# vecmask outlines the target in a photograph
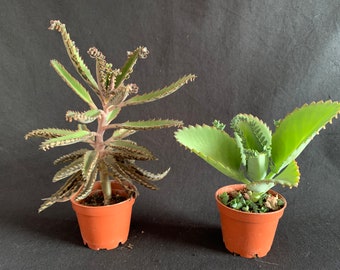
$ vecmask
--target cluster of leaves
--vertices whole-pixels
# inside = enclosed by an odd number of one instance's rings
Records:
[[[258,213],[264,213],[272,211],[276,211],[284,206],[284,201],[276,196],[271,195],[273,194],[266,193],[262,194],[259,199],[255,202],[251,200],[251,191],[236,191],[229,193],[225,192],[221,193],[218,197],[223,204],[236,210],[240,210],[245,212]]]
[[[316,135],[340,113],[340,102],[322,101],[306,104],[290,113],[283,119],[275,122],[276,128],[275,133],[260,119],[250,114],[238,114],[231,121],[230,126],[233,131],[234,138],[222,129],[226,126],[216,119],[212,126],[204,125],[189,126],[178,130],[175,134],[177,141],[188,149],[196,154],[225,175],[242,183],[246,184],[247,189],[251,191],[250,200],[257,203],[265,193],[277,184],[290,187],[297,187],[300,179],[300,172],[296,159]]]
[[[168,169],[162,173],[155,174],[136,165],[135,161],[155,160],[156,158],[148,149],[125,137],[127,137],[139,131],[182,126],[182,121],[166,119],[155,119],[139,121],[127,121],[120,123],[112,123],[124,107],[152,102],[170,95],[189,82],[195,80],[195,75],[190,74],[183,77],[168,86],[142,95],[138,95],[138,86],[133,83],[125,83],[129,78],[138,59],[145,59],[149,52],[146,47],[138,47],[132,52],[127,52],[127,60],[121,68],[113,69],[113,65],[107,62],[104,54],[94,47],[88,50],[88,55],[96,61],[96,79],[92,76],[91,72],[81,57],[64,24],[57,20],[51,20],[49,29],[58,31],[60,33],[69,57],[79,76],[93,92],[99,101],[99,107],[94,101],[91,95],[81,83],[67,71],[65,67],[57,60],[51,60],[51,65],[66,84],[89,106],[89,110],[82,112],[70,110],[66,112],[66,120],[70,122],[75,121],[79,122],[77,130],[69,130],[54,128],[37,129],[28,133],[24,138],[39,137],[46,139],[40,144],[40,149],[45,151],[56,147],[79,143],[86,143],[91,147],[80,149],[62,156],[53,163],[58,164],[67,164],[54,175],[53,183],[66,178],[66,182],[58,191],[47,198],[40,208],[39,212],[58,202],[69,200],[72,195],[77,194],[75,198],[79,202],[91,193],[93,186],[99,175],[104,196],[104,205],[110,204],[112,193],[109,179],[116,179],[120,181],[131,194],[131,190],[136,188],[131,184],[126,185],[122,183],[129,183],[133,180],[151,189],[158,189],[152,182],[162,180],[170,170]],[[88,128],[87,124],[97,121],[97,129],[92,131]],[[107,137],[106,132],[112,132]],[[129,99],[129,95],[135,95]]]

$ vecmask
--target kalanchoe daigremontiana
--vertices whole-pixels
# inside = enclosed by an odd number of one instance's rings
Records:
[[[296,159],[305,148],[318,133],[340,113],[340,102],[320,101],[297,108],[283,119],[275,122],[276,128],[273,134],[267,125],[255,116],[248,114],[238,114],[232,119],[230,127],[233,131],[234,138],[223,130],[225,126],[218,121],[214,122],[213,126],[203,125],[185,127],[176,132],[175,136],[178,142],[202,158],[225,175],[246,185],[250,195],[250,199],[254,202],[258,201],[268,190],[278,184],[289,187],[298,186],[300,174]]]
[[[51,65],[68,86],[90,107],[86,112],[66,111],[66,119],[70,122],[75,121],[79,122],[77,130],[70,130],[53,128],[39,129],[30,132],[25,136],[26,140],[31,137],[41,137],[46,140],[40,144],[40,149],[47,150],[55,147],[68,145],[80,142],[89,144],[90,148],[83,148],[65,155],[56,160],[55,164],[69,163],[58,171],[53,178],[53,182],[67,178],[65,184],[55,193],[44,202],[39,209],[39,213],[56,202],[69,200],[72,195],[77,193],[76,200],[81,200],[89,195],[96,180],[99,175],[104,196],[104,204],[109,204],[111,197],[110,179],[119,179],[123,183],[129,183],[131,179],[151,189],[156,189],[156,186],[151,182],[163,179],[168,173],[169,169],[159,174],[152,173],[136,165],[134,160],[154,160],[155,156],[147,149],[133,141],[125,138],[139,131],[182,126],[182,122],[177,120],[168,120],[156,119],[144,121],[128,121],[120,123],[112,123],[124,106],[136,105],[154,101],[172,94],[185,84],[195,79],[195,75],[186,75],[170,85],[161,89],[144,94],[138,95],[138,88],[136,84],[125,84],[126,80],[129,78],[138,59],[145,59],[149,53],[146,47],[139,47],[132,52],[128,52],[125,64],[119,69],[113,69],[112,64],[108,63],[103,53],[93,46],[87,53],[96,61],[96,80],[93,76],[81,57],[64,24],[57,20],[52,20],[49,29],[56,30],[60,33],[70,59],[79,75],[93,91],[102,105],[98,107],[85,87],[65,69],[63,65],[56,60],[51,60]],[[85,125],[97,121],[97,129],[92,131]],[[131,184],[125,184],[126,190],[131,190]],[[127,98],[133,93],[133,97]],[[108,137],[107,132],[111,132]]]

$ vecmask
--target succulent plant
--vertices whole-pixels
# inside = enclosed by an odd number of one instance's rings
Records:
[[[127,189],[132,189],[130,183],[132,179],[150,189],[157,189],[153,182],[163,179],[170,170],[157,174],[148,171],[136,165],[135,161],[154,160],[155,156],[146,148],[126,138],[138,131],[182,126],[182,121],[155,119],[143,121],[127,121],[120,123],[112,123],[125,106],[142,104],[154,101],[172,94],[185,84],[194,80],[195,76],[190,74],[183,77],[166,87],[144,94],[139,95],[137,85],[132,83],[126,84],[138,59],[145,59],[149,53],[146,47],[139,47],[133,51],[127,53],[127,59],[124,65],[119,69],[113,69],[112,64],[107,62],[105,56],[97,48],[93,47],[88,50],[88,54],[95,60],[96,68],[96,79],[95,79],[79,54],[79,50],[71,39],[64,24],[57,20],[51,20],[49,29],[58,31],[60,33],[69,57],[76,70],[80,76],[97,97],[99,106],[94,102],[91,95],[81,83],[67,71],[65,67],[57,60],[51,60],[51,64],[57,73],[66,83],[90,108],[86,112],[72,111],[66,111],[66,120],[79,122],[77,129],[73,130],[53,128],[36,129],[26,134],[25,138],[40,137],[46,139],[40,144],[40,149],[47,150],[56,147],[69,145],[77,143],[87,143],[90,148],[83,148],[64,155],[56,160],[55,164],[67,164],[54,175],[53,183],[66,178],[65,184],[55,193],[46,199],[39,209],[39,213],[56,202],[67,201],[76,193],[76,201],[84,199],[91,193],[93,186],[99,175],[104,196],[104,205],[109,204],[112,195],[110,185],[110,179],[119,179]],[[87,124],[97,121],[97,129],[92,131],[88,128]],[[133,93],[133,97],[127,98]]]
[[[296,159],[317,134],[340,113],[340,103],[329,101],[319,101],[301,107],[288,114],[284,119],[274,122],[276,128],[274,134],[262,120],[250,114],[238,114],[231,121],[230,127],[233,131],[234,138],[224,131],[225,125],[215,120],[213,126],[203,125],[189,126],[178,130],[175,135],[178,142],[197,155],[228,177],[245,184],[250,194],[250,201],[257,202],[270,189],[278,184],[290,187],[296,187],[300,179],[300,172]]]

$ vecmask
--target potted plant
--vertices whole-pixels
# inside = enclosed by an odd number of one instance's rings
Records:
[[[53,182],[66,179],[65,184],[55,193],[45,200],[38,210],[40,212],[57,202],[71,200],[73,208],[76,212],[83,240],[92,249],[112,249],[125,242],[128,236],[132,207],[138,191],[131,181],[133,180],[150,189],[157,189],[153,182],[163,179],[168,173],[169,169],[162,173],[156,174],[148,171],[137,165],[135,161],[155,160],[155,156],[146,148],[126,138],[138,131],[182,126],[182,122],[177,120],[168,120],[126,121],[118,123],[112,123],[125,106],[136,105],[154,101],[167,96],[173,93],[185,84],[195,79],[194,75],[186,75],[170,85],[161,89],[140,95],[135,95],[128,99],[130,94],[137,94],[138,88],[136,84],[125,83],[130,76],[138,59],[145,59],[149,53],[146,47],[139,47],[132,52],[128,52],[125,64],[119,69],[113,69],[112,64],[108,63],[104,55],[97,48],[93,47],[88,50],[88,54],[95,60],[96,68],[96,80],[93,76],[81,57],[64,24],[57,20],[51,20],[49,30],[56,30],[60,33],[70,59],[76,70],[80,76],[97,97],[100,107],[96,104],[87,90],[78,80],[69,73],[61,63],[56,60],[51,60],[51,64],[57,73],[66,83],[90,108],[85,112],[73,111],[66,111],[66,119],[70,122],[74,121],[78,122],[77,128],[73,130],[53,128],[36,129],[26,134],[25,138],[40,137],[45,139],[39,147],[45,151],[51,148],[79,143],[86,143],[89,147],[82,147],[55,160],[55,164],[67,164],[54,175]],[[96,122],[95,130],[90,130],[87,124]]]
[[[317,134],[340,113],[340,106],[339,102],[325,101],[319,101],[297,108],[283,119],[275,122],[275,132],[272,132],[266,124],[258,118],[249,114],[238,114],[232,119],[230,124],[234,137],[224,131],[225,125],[215,120],[213,126],[203,125],[189,126],[178,130],[175,134],[177,141],[188,149],[196,154],[225,175],[242,183],[221,188],[216,192],[215,197],[220,214],[223,238],[226,247],[230,252],[248,258],[265,256],[271,247],[278,222],[287,204],[283,196],[270,189],[278,184],[289,187],[295,187],[299,184],[300,174],[296,159],[299,155]]]

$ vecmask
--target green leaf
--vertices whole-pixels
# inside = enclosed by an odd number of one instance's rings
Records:
[[[118,108],[115,108],[108,113],[107,118],[107,123],[109,123],[115,119],[117,117],[121,110],[121,107],[116,107]]]
[[[137,132],[136,130],[123,129],[122,127],[122,129],[118,129],[114,131],[110,139],[108,140],[120,140],[125,138]]]
[[[179,89],[190,81],[192,81],[197,77],[194,75],[190,74],[181,78],[177,81],[166,87],[162,89],[154,91],[141,95],[137,95],[129,99],[124,102],[124,105],[134,105],[141,104],[154,101],[165,97],[173,93]]]
[[[56,182],[69,176],[77,172],[82,170],[83,164],[83,157],[80,157],[68,165],[64,167],[55,174],[52,181],[55,182]]]
[[[265,153],[269,158],[271,147],[271,132],[267,125],[257,118],[252,115],[248,114],[238,114],[232,119],[231,123],[231,127],[234,131],[236,142],[241,151],[242,163],[245,167],[247,164],[247,162],[250,156],[254,157],[259,153]]]
[[[85,153],[84,158],[82,170],[82,174],[86,181],[87,180],[91,177],[91,176],[93,172],[97,166],[98,156],[99,158],[99,152],[92,150],[94,151],[89,151]]]
[[[241,158],[239,150],[234,139],[225,132],[206,125],[201,126],[197,125],[186,127],[177,131],[175,135],[178,142],[196,154],[225,175],[231,178],[246,183],[250,183],[239,170],[241,163]]]
[[[294,187],[298,185],[300,177],[299,167],[295,161],[293,161],[286,167],[282,173],[278,175],[273,179],[268,179],[256,181],[250,182],[252,183],[247,184],[247,188],[252,191],[261,194],[266,192],[276,185],[279,184],[283,186]]]
[[[118,140],[111,142],[109,145],[112,150],[110,153],[114,156],[119,157],[124,157],[129,159],[144,160],[154,160],[155,158],[153,154],[146,148],[142,146],[140,146],[135,143],[131,141],[125,140]],[[118,150],[124,150],[122,151],[116,151]]]
[[[66,116],[66,121],[67,119],[70,123],[73,120],[77,121],[81,123],[86,124],[90,123],[96,120],[100,116],[101,112],[101,111],[97,109],[92,109],[94,110],[89,110],[85,112],[67,111]]]
[[[306,104],[300,108],[296,109],[279,122],[278,127],[277,127],[272,139],[272,159],[274,164],[271,169],[275,172],[278,173],[285,167],[298,157],[300,154],[316,135],[325,127],[327,123],[331,123],[333,118],[339,114],[340,110],[340,105],[338,102],[326,101],[327,102],[320,101],[316,103],[314,102],[308,105]]]
[[[127,60],[121,69],[121,73],[116,76],[115,87],[116,88],[118,88],[125,80],[129,78],[130,74],[133,72],[133,68],[139,58],[141,58],[143,59],[147,57],[148,51],[146,47],[138,47],[137,49],[132,52],[128,52],[128,58]]]
[[[119,124],[115,124],[115,127],[117,127],[125,129],[140,130],[144,130],[159,129],[173,127],[179,127],[183,125],[183,121],[173,120],[165,120],[159,119],[161,120],[152,120],[131,122],[129,121]]]
[[[71,134],[75,131],[71,130],[62,129],[52,128],[46,128],[44,129],[40,129],[34,130],[26,134],[25,137],[26,140],[32,137],[36,137],[49,138],[54,138],[64,136],[70,134]]]
[[[269,163],[269,159],[267,154],[265,153],[260,153],[253,157],[249,157],[247,161],[247,166],[246,168],[247,172],[247,176],[252,180],[260,180],[264,179],[267,174],[268,167]]]
[[[77,130],[79,131],[75,131],[70,134],[63,136],[55,138],[50,139],[45,141],[40,145],[40,149],[44,150],[45,151],[51,148],[73,144],[79,142],[85,141],[91,137],[92,133],[87,131],[81,130]]]
[[[90,71],[84,62],[79,53],[79,49],[75,46],[75,42],[71,40],[69,33],[67,32],[65,24],[62,24],[60,21],[56,20],[51,20],[49,30],[56,30],[61,33],[61,36],[63,40],[66,50],[71,61],[75,68],[78,73],[82,78],[93,90],[98,91],[98,86]]]
[[[72,161],[81,157],[88,151],[90,150],[84,148],[72,152],[68,154],[66,154],[60,157],[54,161],[54,165],[61,164],[59,163],[64,163],[69,161],[73,162]]]
[[[51,64],[52,66],[58,74],[74,92],[84,101],[88,104],[91,108],[96,109],[96,106],[87,90],[80,84],[78,80],[73,77],[64,67],[62,64],[61,64],[56,60],[51,60]]]

